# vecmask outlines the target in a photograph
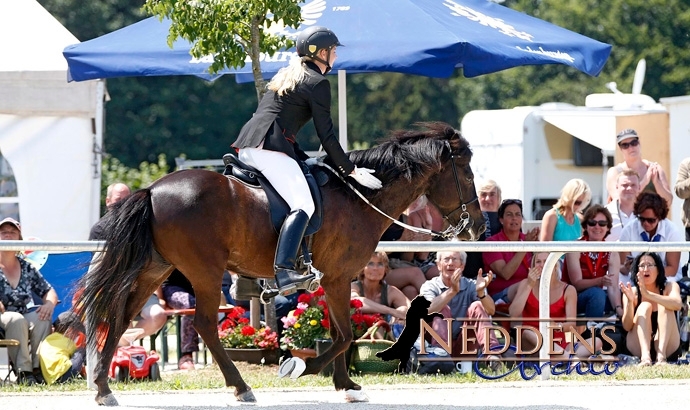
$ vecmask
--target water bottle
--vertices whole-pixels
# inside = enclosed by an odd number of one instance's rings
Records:
[[[637,357],[623,354],[619,354],[618,357],[618,362],[620,366],[627,366],[636,365],[640,363],[640,359]]]

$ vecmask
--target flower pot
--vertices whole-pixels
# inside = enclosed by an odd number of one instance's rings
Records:
[[[253,364],[262,364],[262,358],[263,360],[263,364],[277,364],[280,357],[280,349],[249,349],[225,348],[226,353],[231,360],[236,361],[241,361]]]
[[[290,351],[293,357],[297,357],[301,359],[306,361],[307,358],[313,358],[317,357],[317,354],[315,349],[307,348],[302,348],[300,349],[290,349]]]

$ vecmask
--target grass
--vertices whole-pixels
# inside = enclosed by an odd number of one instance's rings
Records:
[[[174,371],[163,373],[163,380],[158,382],[142,381],[135,381],[127,383],[111,383],[111,389],[116,392],[121,391],[167,391],[217,389],[224,388],[223,377],[218,367],[214,364],[205,368],[187,372]],[[332,387],[331,377],[315,376],[307,376],[294,380],[277,378],[277,366],[273,365],[269,366],[253,365],[240,362],[235,363],[248,384],[254,388],[281,388],[290,389],[299,388]],[[611,376],[603,375],[598,376],[573,374],[558,376],[552,379],[564,381],[604,381],[608,382],[659,379],[690,379],[690,366],[669,365],[665,366],[640,367],[630,366],[621,368]],[[419,384],[486,383],[495,383],[483,379],[474,374],[428,375],[417,375],[379,374],[377,375],[352,375],[354,381],[362,385]],[[50,386],[20,386],[12,383],[0,389],[4,393],[13,392],[39,393],[60,392],[87,392],[86,381],[78,380],[70,383]],[[498,381],[533,383],[535,381],[525,381],[516,372]]]

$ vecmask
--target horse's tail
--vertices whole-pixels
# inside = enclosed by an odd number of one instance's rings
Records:
[[[144,267],[151,261],[153,248],[151,223],[152,215],[151,193],[148,188],[137,191],[113,207],[100,221],[105,237],[106,249],[97,256],[88,271],[79,282],[79,295],[75,298],[74,309],[86,325],[88,345],[93,348],[103,347],[104,341],[107,345],[116,344],[118,340],[108,340],[107,333],[124,331],[126,326],[121,319],[126,315],[127,300],[135,281]]]

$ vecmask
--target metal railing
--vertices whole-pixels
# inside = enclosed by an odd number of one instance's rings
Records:
[[[472,252],[488,252],[497,251],[520,252],[551,252],[545,263],[540,283],[540,309],[539,318],[549,318],[550,296],[549,287],[556,263],[567,252],[585,252],[589,251],[610,252],[686,252],[690,251],[690,242],[591,242],[587,241],[557,242],[479,242],[454,241],[446,242],[427,241],[423,242],[415,241],[381,241],[375,250],[389,252],[459,251]],[[0,251],[23,251],[27,250],[38,251],[89,251],[96,252],[105,250],[105,241],[0,241]],[[540,358],[545,362],[549,360],[548,347],[545,343],[540,350]],[[548,323],[540,321],[540,334],[547,334]],[[548,372],[542,373],[542,379],[548,378]]]

